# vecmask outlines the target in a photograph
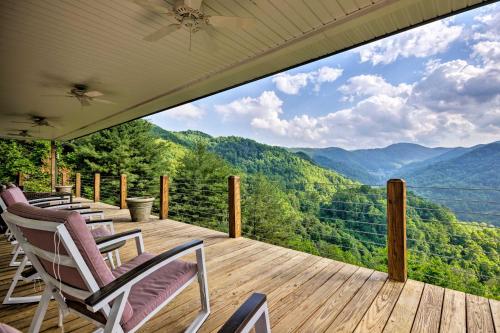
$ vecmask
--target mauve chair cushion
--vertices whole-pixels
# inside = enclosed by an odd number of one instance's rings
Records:
[[[129,320],[122,324],[122,328],[127,332],[134,328],[138,324],[150,313],[156,309],[170,296],[197,274],[197,264],[179,260],[175,260],[149,275],[132,287],[128,300],[133,308],[133,315]],[[143,253],[130,261],[113,270],[113,276],[119,277],[133,268],[156,256],[148,253]]]
[[[108,227],[102,226],[98,226],[100,227],[92,228],[90,231],[94,239],[101,237],[109,236],[113,234],[111,232]]]
[[[6,324],[2,323],[0,323],[0,333],[20,333],[22,332]]]
[[[74,211],[54,210],[44,209],[21,203],[17,203],[9,207],[9,212],[18,216],[31,219],[60,223],[64,223],[69,233],[99,286],[102,287],[108,284],[115,279],[111,271],[104,261],[98,249],[93,237],[84,220],[79,213]],[[23,233],[30,243],[47,251],[54,252],[54,234],[50,232],[41,231],[23,228]],[[87,289],[82,279],[77,271],[73,268],[61,266],[60,268],[62,281],[66,283],[82,289]],[[122,323],[126,322],[132,317],[133,311],[129,303],[127,302],[122,318]],[[48,273],[52,273],[52,262],[42,261],[45,269],[47,269]],[[60,254],[67,254],[62,245],[59,249]]]
[[[23,203],[28,204],[28,202],[24,194],[19,187],[11,187],[1,192],[0,195],[5,203],[7,207],[9,207],[14,204],[17,203]]]

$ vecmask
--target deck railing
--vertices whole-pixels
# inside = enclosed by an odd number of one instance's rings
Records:
[[[132,178],[126,175],[85,174],[75,173],[73,177],[75,196],[81,196],[126,208],[126,197],[155,196],[153,212],[163,219],[169,218],[225,232],[231,237],[243,236],[305,251],[327,257],[386,271],[391,279],[404,282],[409,277],[448,287],[449,283],[437,274],[427,275],[418,270],[423,260],[433,256],[439,259],[438,263],[449,265],[458,276],[467,277],[473,275],[477,282],[462,288],[466,291],[482,294],[481,284],[498,284],[498,276],[488,275],[461,264],[467,254],[467,236],[454,234],[458,227],[475,228],[486,233],[492,243],[479,251],[490,257],[499,258],[500,229],[491,218],[499,215],[493,212],[483,213],[468,209],[463,216],[487,216],[489,220],[478,223],[457,221],[449,208],[442,203],[447,200],[455,203],[462,199],[436,196],[435,191],[453,191],[449,188],[407,186],[404,180],[393,179],[382,185],[365,185],[357,183],[327,184],[315,183],[312,188],[305,188],[305,182],[287,183],[275,182],[270,185],[294,193],[296,197],[316,195],[318,204],[313,207],[307,207],[315,200],[305,200],[293,203],[302,212],[310,212],[331,231],[326,233],[308,228],[299,222],[291,231],[311,246],[295,247],[293,240],[285,239],[284,226],[271,223],[270,217],[263,213],[278,205],[280,198],[251,179],[240,180],[239,176],[231,176],[226,179],[199,179],[187,176],[170,178],[165,174],[149,179]],[[435,225],[443,224],[443,237],[447,239],[449,249],[444,250],[430,241],[426,230],[416,228],[415,223],[429,222]],[[471,191],[476,202],[479,188],[473,189],[457,188],[457,191]],[[493,200],[487,200],[488,205],[495,204]],[[495,189],[481,189],[490,191]]]

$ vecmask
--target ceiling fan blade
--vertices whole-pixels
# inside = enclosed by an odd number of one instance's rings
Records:
[[[117,103],[108,100],[102,99],[92,99],[92,101],[93,101],[105,104],[115,104]]]
[[[173,15],[173,12],[167,8],[163,6],[156,4],[149,2],[151,1],[145,0],[133,0],[134,3],[143,8],[147,10],[153,11],[153,12],[161,14],[168,14]]]
[[[203,29],[201,29],[197,32],[195,36],[200,37],[201,43],[204,48],[208,50],[213,52],[217,51],[218,47],[218,43],[214,37],[213,31],[214,33],[214,28],[210,26],[206,25]]]
[[[226,28],[233,29],[250,28],[255,25],[255,20],[251,18],[236,17],[222,16],[210,16],[207,23],[217,28]]]
[[[151,42],[157,41],[162,38],[170,34],[179,29],[180,29],[181,25],[179,24],[171,24],[167,26],[165,26],[156,31],[151,34],[144,37],[143,40]]]
[[[203,0],[184,0],[184,5],[193,9],[199,10],[201,7],[201,3],[202,5]]]
[[[104,94],[98,91],[89,91],[84,94],[85,95],[92,98],[103,96]]]
[[[32,122],[17,121],[10,121],[11,123],[26,124],[32,124]]]
[[[90,101],[87,98],[83,97],[79,97],[78,99],[82,107],[86,107],[91,105]]]

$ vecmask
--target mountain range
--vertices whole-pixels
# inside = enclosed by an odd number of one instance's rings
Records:
[[[471,147],[439,148],[431,148],[415,144],[405,143],[394,144],[384,148],[354,150],[350,151],[335,147],[318,149],[310,148],[301,148],[289,149],[293,152],[305,154],[319,165],[336,171],[348,177],[366,184],[384,184],[389,178],[402,178],[406,180],[410,190],[452,208],[460,218],[467,220],[485,221],[499,223],[500,197],[500,140],[487,144],[478,145]]]
[[[452,209],[461,220],[485,222],[500,225],[500,141],[468,147],[458,147],[450,148],[440,147],[432,148],[410,143],[397,143],[384,148],[349,150],[336,147],[322,148],[284,148],[259,143],[253,140],[234,136],[226,137],[214,137],[199,131],[171,132],[157,127],[153,130],[157,136],[185,147],[193,147],[196,142],[204,141],[210,150],[216,153],[230,163],[248,173],[262,173],[272,177],[285,178],[289,180],[305,178],[309,181],[320,181],[334,178],[337,173],[348,178],[369,185],[384,185],[389,178],[403,178],[407,181],[408,190]],[[327,173],[327,169],[336,173]]]

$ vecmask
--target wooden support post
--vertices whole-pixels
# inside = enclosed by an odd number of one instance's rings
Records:
[[[22,189],[24,185],[24,182],[25,176],[23,172],[19,172],[17,173],[16,182],[17,186]]]
[[[169,177],[165,175],[161,176],[160,177],[160,219],[168,219],[169,207]]]
[[[81,175],[80,173],[76,173],[75,176],[75,196],[77,197],[81,197]]]
[[[241,237],[241,215],[240,192],[240,177],[236,176],[230,176],[228,179],[228,198],[229,220],[229,237],[234,238]]]
[[[64,169],[61,173],[61,184],[62,186],[66,186],[68,182],[68,172],[65,170]]]
[[[100,200],[100,175],[99,173],[95,173],[94,176],[94,202],[99,202]]]
[[[404,180],[400,179],[392,179],[387,182],[387,204],[388,256],[388,266],[389,278],[396,281],[405,282],[407,279],[407,260],[406,227],[406,184]]]
[[[57,155],[55,141],[51,141],[50,150],[50,165],[51,185],[51,190],[55,192],[55,188],[57,180],[57,167],[56,162],[57,164],[56,157],[57,159],[56,153]]]
[[[121,174],[120,179],[120,209],[126,209],[127,207],[126,201],[127,195],[127,175],[125,174]]]

